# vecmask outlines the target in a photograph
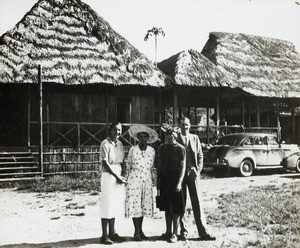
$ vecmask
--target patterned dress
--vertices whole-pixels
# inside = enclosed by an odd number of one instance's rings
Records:
[[[125,216],[135,218],[146,216],[144,217],[153,217],[154,211],[153,186],[152,175],[152,169],[154,165],[155,155],[155,151],[151,146],[147,146],[146,150],[141,150],[137,144],[129,150],[127,165],[127,183],[126,188],[125,211]]]

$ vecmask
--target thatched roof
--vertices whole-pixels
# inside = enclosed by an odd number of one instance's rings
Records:
[[[158,68],[162,70],[166,74],[172,78],[176,85],[188,86],[211,87],[226,87],[235,88],[237,84],[234,80],[230,79],[226,74],[219,69],[209,60],[205,56],[194,50],[190,49],[190,50],[183,51],[159,63],[158,64]]]
[[[215,32],[210,34],[209,39],[201,52],[204,55],[225,72],[229,74],[233,77],[236,77],[240,88],[245,91],[257,96],[285,98],[300,98],[300,57],[293,44],[286,41],[275,39],[255,36],[242,34],[224,33],[219,33]]]
[[[42,76],[44,82],[50,82],[68,85],[103,83],[117,85],[145,85],[159,87],[165,85],[165,75],[160,71],[142,54],[125,39],[112,29],[109,24],[86,4],[78,0],[39,0],[15,27],[0,37],[0,83],[37,83],[37,68],[40,63],[43,69]]]

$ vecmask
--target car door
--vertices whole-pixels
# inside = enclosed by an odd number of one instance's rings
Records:
[[[266,143],[263,139],[263,137],[259,136],[254,136],[253,139],[253,145],[252,150],[256,160],[256,164],[258,167],[261,166],[265,166],[267,163],[268,155],[267,151],[267,147]]]
[[[277,141],[275,137],[271,136],[268,136],[266,137],[267,141],[267,148],[268,152],[267,165],[270,166],[279,166],[281,163],[282,159],[284,155],[284,151],[280,146]]]

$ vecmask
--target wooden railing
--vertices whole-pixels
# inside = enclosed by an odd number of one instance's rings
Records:
[[[44,140],[44,146],[49,147],[72,147],[99,146],[102,140],[106,138],[109,134],[109,128],[107,123],[79,122],[44,122],[43,126]],[[191,132],[197,134],[200,138],[202,142],[209,144],[213,140],[217,138],[221,135],[226,135],[231,133],[244,132],[260,132],[273,133],[280,138],[280,128],[274,127],[247,127],[245,128],[241,125],[223,125],[215,126],[213,125],[209,127],[205,126],[191,125]],[[130,126],[134,124],[131,123],[122,123],[123,131],[120,139],[123,143],[125,145],[131,146],[136,144],[136,141],[131,138],[128,132]],[[158,132],[159,136],[161,136],[160,124],[143,124],[152,128]],[[37,136],[35,139],[35,143],[30,144],[30,146],[37,146]],[[31,122],[32,125],[38,125],[38,122]]]
[[[42,173],[45,175],[60,174],[77,173],[89,171],[98,172],[100,168],[99,155],[100,142],[109,135],[109,126],[105,123],[87,123],[83,122],[79,123],[75,122],[45,122],[43,126],[44,128],[43,168]],[[240,125],[231,125],[209,126],[211,127],[193,125],[191,128],[191,132],[197,134],[203,144],[204,148],[214,140],[224,134],[243,132],[264,132],[277,134],[281,130],[274,127],[250,127],[245,128]],[[124,146],[126,152],[132,146],[136,144],[136,141],[127,133],[132,123],[122,123],[123,131],[120,139]],[[161,131],[159,124],[144,124],[156,130],[161,138],[163,139],[163,134]],[[38,152],[37,145],[31,147],[34,155],[38,161]],[[33,126],[38,126],[38,122],[32,122]]]
[[[102,140],[109,136],[109,128],[107,123],[80,122],[44,122],[43,125],[44,140],[43,142],[45,147],[75,147],[96,146],[100,145]],[[132,146],[137,142],[131,138],[128,132],[129,129],[132,124],[130,123],[122,123],[123,131],[120,140],[126,145]],[[37,146],[38,132],[35,132],[35,138],[33,143],[31,142],[34,135],[31,133],[29,142],[30,146]],[[152,128],[160,133],[160,124],[143,124]],[[34,128],[36,126],[40,123],[36,122],[30,122]]]

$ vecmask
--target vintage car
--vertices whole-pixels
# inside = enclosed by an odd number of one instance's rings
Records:
[[[298,145],[279,143],[274,135],[265,133],[236,133],[224,136],[217,140],[213,146],[209,148],[206,159],[206,163],[211,166],[218,166],[238,169],[241,176],[251,176],[254,170],[258,169],[283,168],[283,166],[289,167],[299,167],[300,159],[300,151]]]
[[[300,161],[299,156],[300,158],[300,152],[296,152],[289,155],[284,158],[283,159],[282,164],[284,168],[285,169],[289,171],[294,171],[298,173],[300,173]]]

